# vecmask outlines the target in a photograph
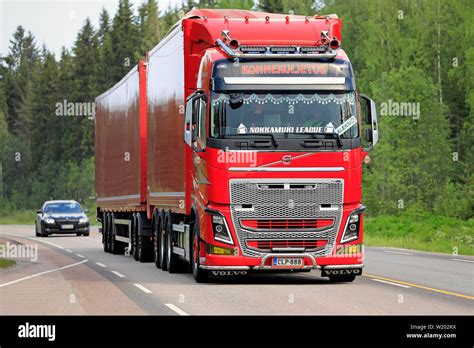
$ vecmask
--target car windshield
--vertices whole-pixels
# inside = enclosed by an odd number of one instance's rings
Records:
[[[78,203],[50,203],[45,206],[44,211],[46,213],[82,213],[83,211],[81,207]]]
[[[212,138],[223,138],[227,136],[249,134],[273,134],[277,137],[299,137],[317,133],[338,133],[341,138],[353,138],[358,137],[357,111],[355,97],[355,92],[331,93],[279,93],[241,93],[237,92],[231,93],[222,93],[212,92],[211,127],[210,133]]]

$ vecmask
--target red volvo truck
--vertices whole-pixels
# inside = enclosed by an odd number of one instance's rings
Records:
[[[301,271],[318,270],[332,281],[351,281],[363,271],[363,213],[365,208],[361,203],[362,162],[368,151],[378,140],[377,119],[374,101],[357,93],[351,62],[340,47],[342,21],[334,15],[309,17],[281,15],[239,10],[193,10],[177,23],[164,39],[116,85],[96,99],[96,179],[97,219],[101,222],[104,251],[116,254],[130,254],[141,262],[152,261],[164,271],[174,272],[190,270],[197,282],[206,281],[210,275],[218,276],[244,274],[253,271]]]

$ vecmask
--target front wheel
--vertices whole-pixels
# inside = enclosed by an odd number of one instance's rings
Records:
[[[44,225],[42,224],[41,223],[41,228],[40,233],[42,237],[48,237],[48,235],[45,231]]]
[[[351,282],[355,280],[356,276],[354,275],[339,275],[335,276],[329,276],[329,280],[332,282]]]
[[[35,224],[35,233],[36,237],[38,237],[42,235],[39,233],[37,224]]]
[[[200,241],[199,224],[197,220],[193,224],[192,246],[192,250],[191,254],[192,256],[191,265],[192,273],[194,278],[197,283],[203,283],[207,282],[209,278],[208,275],[208,271],[204,270],[200,268]]]

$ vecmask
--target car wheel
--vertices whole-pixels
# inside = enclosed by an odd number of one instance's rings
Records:
[[[191,257],[192,255],[191,265],[192,273],[194,278],[197,283],[204,283],[209,280],[208,271],[204,270],[200,268],[200,241],[199,224],[197,220],[193,224],[192,247]]]
[[[81,236],[83,234],[81,233],[76,233],[76,236]]]
[[[40,233],[42,237],[48,237],[48,235],[45,231],[44,226],[45,225],[41,224],[41,228]]]
[[[86,232],[81,235],[85,236],[89,236],[90,234],[90,232]]]
[[[39,233],[37,224],[35,224],[35,233],[36,237],[38,237],[42,235]]]

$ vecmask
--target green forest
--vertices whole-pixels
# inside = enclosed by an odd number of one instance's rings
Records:
[[[59,58],[45,47],[38,47],[33,33],[20,25],[11,38],[9,53],[0,63],[0,217],[38,208],[46,199],[75,199],[93,209],[94,189],[94,122],[93,117],[58,115],[58,103],[93,103],[95,98],[122,78],[167,32],[173,24],[192,8],[235,8],[261,10],[269,12],[307,15],[335,13],[344,20],[342,47],[350,57],[356,75],[359,92],[372,97],[378,105],[380,142],[370,154],[370,162],[364,164],[363,202],[368,208],[367,229],[378,243],[383,244],[387,233],[393,232],[398,238],[394,245],[405,247],[418,243],[446,245],[433,250],[448,251],[459,245],[465,252],[472,253],[474,234],[474,175],[472,170],[474,161],[474,2],[459,0],[229,0],[188,1],[177,7],[159,8],[156,0],[145,0],[136,7],[127,0],[120,0],[113,18],[103,9],[97,28],[86,17],[72,47],[64,47]],[[415,240],[397,235],[410,232],[414,235],[424,229],[425,233]]]

